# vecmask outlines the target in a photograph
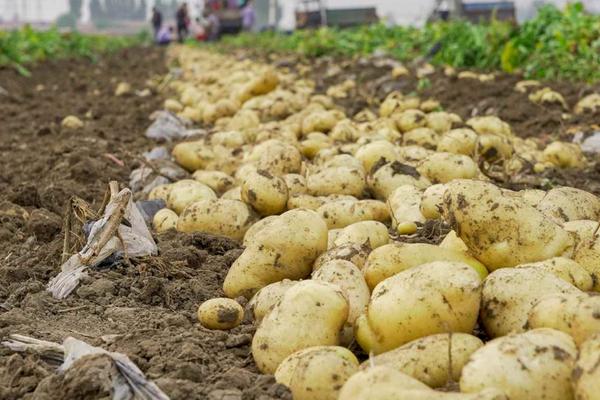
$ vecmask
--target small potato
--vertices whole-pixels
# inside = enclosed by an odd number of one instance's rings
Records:
[[[411,166],[397,161],[385,164],[376,169],[373,169],[368,179],[368,184],[369,188],[378,200],[386,200],[393,192],[397,188],[404,185],[412,185],[420,189],[428,187],[430,183],[426,178],[422,177],[416,169]]]
[[[495,116],[483,116],[481,117],[474,117],[466,121],[466,124],[472,128],[477,134],[482,135],[495,135],[503,137],[512,137],[512,131],[509,124],[503,121],[499,118]]]
[[[370,246],[352,243],[341,245],[342,246],[333,247],[318,257],[313,264],[313,271],[318,270],[321,266],[330,261],[337,260],[341,260],[350,261],[360,269],[362,269],[371,250]]]
[[[581,168],[585,167],[587,161],[579,145],[573,143],[569,143],[556,141],[546,147],[543,152],[544,160],[551,163],[557,167],[562,168]]]
[[[316,210],[324,204],[327,203],[323,197],[318,197],[307,194],[293,194],[289,196],[287,204],[287,209],[290,210],[298,208],[303,208],[312,210]]]
[[[449,113],[442,111],[434,111],[426,114],[427,127],[433,130],[439,134],[442,134],[451,130],[453,121]]]
[[[241,201],[221,199],[208,199],[195,202],[187,206],[181,214],[177,223],[177,230],[183,232],[205,232],[217,235],[222,235],[237,240],[241,240],[246,232],[257,219],[256,215],[250,207]]]
[[[471,129],[462,128],[460,129],[453,129],[441,136],[438,142],[437,149],[438,152],[446,152],[456,154],[461,154],[471,156],[474,152],[477,140],[477,134]]]
[[[523,332],[526,328],[528,315],[534,304],[546,295],[562,293],[581,293],[576,287],[561,279],[552,273],[539,268],[502,268],[491,273],[485,280],[483,285],[481,309],[481,321],[486,331],[490,337],[497,337],[506,335],[512,332]]]
[[[572,381],[574,389],[574,398],[584,400],[592,400],[597,398],[600,391],[600,372],[598,368],[600,361],[600,337],[596,334],[582,345],[572,373]]]
[[[314,346],[333,346],[338,344],[340,331],[348,317],[348,304],[343,294],[337,286],[322,282],[307,280],[298,283],[285,292],[280,302],[266,315],[257,329],[252,342],[252,353],[257,366],[262,373],[273,374],[284,359],[299,350]]]
[[[148,195],[148,200],[153,200],[160,199],[166,202],[167,198],[168,195],[173,185],[169,184],[162,184],[164,185],[159,185],[153,188]]]
[[[422,215],[427,219],[440,219],[443,206],[443,198],[446,188],[445,184],[437,184],[430,186],[423,192],[420,203],[420,210]]]
[[[388,141],[384,140],[377,140],[360,147],[356,153],[356,158],[361,161],[365,171],[371,171],[372,167],[383,159],[386,162],[392,162],[397,160],[398,156],[394,145]]]
[[[285,292],[300,281],[293,281],[285,278],[284,280],[270,284],[264,287],[257,292],[248,303],[248,306],[252,309],[255,320],[260,323],[265,316],[279,303]]]
[[[423,127],[421,128],[417,128],[404,133],[402,142],[404,146],[414,145],[416,146],[420,146],[427,149],[435,149],[437,146],[440,138],[439,134],[432,129]]]
[[[277,382],[289,387],[295,400],[337,400],[339,391],[348,378],[358,371],[358,361],[352,352],[341,346],[315,346],[294,352],[281,362],[274,375]]]
[[[178,218],[177,214],[173,211],[167,208],[163,208],[156,213],[153,218],[153,226],[155,230],[159,233],[166,231],[170,229],[175,229],[177,225]]]
[[[387,202],[389,207],[392,219],[392,227],[400,234],[409,234],[414,232],[406,232],[406,226],[411,224],[416,226],[417,223],[421,224],[425,222],[425,218],[421,213],[420,208],[421,196],[421,191],[412,185],[402,185],[394,190],[389,197]]]
[[[438,333],[451,332],[471,333],[476,324],[481,296],[481,279],[475,270],[467,264],[458,262],[436,261],[408,269],[382,281],[374,289],[366,312],[356,320],[356,340],[365,351],[377,354],[393,349],[418,338]]]
[[[351,142],[356,141],[359,137],[359,132],[354,122],[348,119],[345,119],[338,122],[329,133],[330,138],[336,141],[347,142]]]
[[[389,221],[390,215],[387,205],[382,201],[370,200],[340,200],[328,202],[319,207],[317,211],[326,222],[328,226],[328,229],[343,228],[356,222],[372,220],[383,222]]]
[[[432,151],[420,146],[411,145],[409,146],[404,146],[398,147],[399,159],[401,163],[416,167],[420,161],[421,161],[434,152]]]
[[[278,214],[286,209],[288,198],[288,189],[283,179],[272,175],[268,172],[264,170],[259,170],[255,173],[252,173],[243,181],[241,189],[241,196],[243,201],[253,207],[260,215],[264,216]]]
[[[562,187],[549,190],[538,204],[536,208],[561,226],[566,222],[577,220],[596,220],[600,219],[600,199],[593,194],[580,189],[569,187]]]
[[[318,111],[310,114],[306,116],[302,122],[302,131],[305,135],[314,132],[321,132],[326,133],[333,129],[340,119],[336,113],[332,111]]]
[[[244,311],[241,305],[234,300],[227,298],[214,298],[204,302],[199,306],[197,314],[199,322],[206,328],[216,330],[226,330],[231,329],[239,325],[243,319]]]
[[[583,267],[576,262],[568,258],[562,257],[555,257],[550,259],[538,262],[518,265],[516,268],[537,268],[551,273],[571,284],[583,291],[591,291],[594,284],[592,277]]]
[[[333,245],[329,248],[350,244],[366,245],[373,249],[386,244],[389,242],[389,234],[387,228],[383,223],[376,221],[362,221],[350,225],[342,229],[334,240]]]
[[[419,110],[413,109],[409,109],[393,116],[396,122],[398,129],[403,132],[407,132],[415,129],[424,127],[427,125],[426,114]]]
[[[361,369],[368,368],[371,364],[391,367],[416,379],[433,388],[443,387],[450,381],[459,381],[462,369],[467,362],[471,354],[483,346],[483,342],[477,337],[464,333],[441,333],[417,339],[397,348],[370,358],[361,365]]]
[[[577,355],[577,351],[572,339],[565,333],[551,329],[543,328],[533,330],[523,333],[506,336],[490,341],[472,354],[468,363],[464,366],[460,382],[460,388],[462,392],[473,393],[486,389],[493,388],[504,391],[511,400],[558,400],[573,399],[573,390],[570,377]]]
[[[346,194],[361,198],[366,187],[366,179],[363,169],[348,167],[328,167],[320,170],[307,176],[307,186],[309,194],[317,196],[326,196],[332,194]]]
[[[288,189],[288,192],[290,196],[297,194],[305,194],[307,191],[306,179],[302,175],[298,174],[287,174],[282,177],[285,182]]]
[[[299,147],[302,155],[309,159],[313,159],[319,152],[326,149],[331,149],[332,145],[329,141],[320,139],[307,139],[299,142]]]
[[[196,180],[210,187],[214,191],[218,194],[222,194],[226,192],[234,186],[235,182],[234,178],[227,174],[223,172],[219,171],[214,171],[198,170],[194,172],[193,177]]]
[[[469,256],[464,253],[446,249],[434,245],[422,243],[390,243],[373,250],[368,257],[363,271],[368,285],[372,290],[378,284],[386,279],[406,270],[425,264],[437,261],[444,261],[461,262],[468,265],[479,274],[481,281],[487,276],[487,271],[484,265],[474,258]]]
[[[455,179],[468,179],[475,178],[480,172],[475,162],[469,157],[461,154],[443,153],[434,153],[421,162],[417,168],[418,172],[429,180],[434,183],[446,183]]]
[[[181,214],[188,205],[201,200],[207,200],[216,199],[217,197],[215,193],[211,188],[204,184],[193,180],[182,180],[173,184],[170,191],[167,196],[167,206],[178,214]]]

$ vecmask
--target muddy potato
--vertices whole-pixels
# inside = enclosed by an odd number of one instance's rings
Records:
[[[341,167],[347,167],[354,168],[360,170],[364,170],[361,161],[354,157],[348,154],[335,154],[328,159],[324,161],[322,165],[324,168]]]
[[[593,291],[600,291],[600,231],[595,231],[588,237],[581,238],[577,244],[574,252],[573,259],[590,273],[594,281]]]
[[[237,186],[230,189],[224,193],[221,197],[221,199],[235,200],[242,201],[241,194],[241,187]]]
[[[417,339],[397,348],[370,358],[361,365],[361,369],[365,369],[370,365],[384,365],[406,374],[433,388],[443,387],[450,381],[459,381],[462,369],[472,353],[483,346],[483,342],[477,337],[464,333],[441,333]]]
[[[574,241],[571,236],[537,210],[516,197],[506,195],[493,184],[471,180],[456,180],[447,184],[447,188],[444,195],[444,217],[465,243],[474,256],[484,264],[489,270],[542,260],[561,255],[571,250]]]
[[[148,200],[155,200],[159,199],[165,201],[166,204],[166,202],[168,194],[173,186],[170,184],[164,184],[156,186],[152,189],[148,195]]]
[[[373,220],[381,222],[389,221],[390,217],[387,205],[382,201],[367,199],[369,200],[340,200],[327,202],[318,208],[317,211],[326,222],[328,226],[328,229],[343,228],[354,223],[362,221]]]
[[[480,157],[489,162],[493,162],[512,159],[514,151],[510,138],[504,137],[499,135],[483,134],[478,137],[475,154]]]
[[[314,261],[318,256],[327,249],[327,225],[314,211],[303,209],[295,209],[284,213],[255,233],[249,245],[233,264],[226,275],[223,287],[226,295],[232,298],[243,296],[249,298],[257,291],[268,284],[285,279],[303,279],[310,275]]]
[[[167,208],[163,208],[156,213],[153,218],[153,226],[156,232],[160,233],[166,231],[170,229],[175,229],[177,225],[178,218],[177,214],[173,211]]]
[[[210,187],[214,191],[218,194],[222,194],[226,192],[234,186],[235,182],[234,178],[227,174],[223,172],[219,171],[214,171],[198,170],[194,172],[193,177],[196,180]]]
[[[290,196],[297,194],[304,194],[307,192],[307,188],[306,181],[305,177],[299,174],[286,174],[282,177],[288,189],[288,192]]]
[[[439,140],[437,146],[437,152],[446,152],[456,154],[461,154],[471,156],[474,152],[478,138],[476,133],[470,129],[463,128],[461,129],[453,129],[442,135]]]
[[[352,142],[357,140],[360,135],[358,130],[354,122],[348,119],[345,119],[338,122],[329,133],[330,138],[336,141],[347,142]]]
[[[216,330],[226,330],[231,329],[239,325],[243,319],[244,311],[240,304],[239,304],[234,300],[227,298],[214,298],[204,302],[199,306],[197,314],[199,322],[206,328]]]
[[[600,222],[596,221],[586,220],[577,220],[564,223],[563,227],[566,231],[571,232],[577,237],[578,241],[583,241],[589,239],[593,239],[595,233],[600,231],[599,224],[600,226]]]
[[[437,146],[440,138],[439,134],[430,128],[420,127],[422,128],[416,128],[406,132],[403,135],[402,144],[405,146],[411,146],[409,145],[419,146],[428,149],[435,149]]]
[[[284,359],[275,372],[275,379],[279,383],[289,387],[295,400],[337,400],[339,391],[348,378],[358,371],[358,361],[352,352],[341,346],[315,346],[295,352]]]
[[[366,186],[366,180],[364,172],[362,168],[344,167],[331,167],[321,169],[307,176],[307,186],[309,194],[316,196],[326,196],[332,194],[345,194],[357,197],[362,197],[364,191]]]
[[[424,189],[430,185],[429,181],[418,173],[415,167],[396,161],[382,165],[376,169],[372,170],[368,178],[368,184],[369,188],[373,193],[377,199],[385,200],[399,187],[405,185],[412,185],[420,189]]]
[[[577,351],[572,339],[567,334],[553,329],[541,328],[518,334],[506,336],[490,341],[472,354],[468,363],[464,366],[460,382],[460,388],[462,392],[472,393],[491,388],[495,388],[504,391],[511,400],[562,400],[573,399],[573,392],[570,376],[577,355]]]
[[[597,398],[600,391],[600,370],[597,368],[600,363],[600,335],[595,335],[588,340],[582,345],[572,373],[572,378],[575,398],[579,400],[593,400]]]
[[[392,162],[397,160],[398,156],[394,145],[388,141],[384,140],[377,140],[360,147],[356,153],[356,158],[361,161],[365,171],[371,171],[372,167],[383,159],[386,162]]]
[[[389,235],[387,227],[383,223],[376,221],[362,221],[350,225],[340,230],[333,240],[332,244],[329,248],[350,244],[367,245],[373,249],[389,243]]]
[[[355,265],[356,265],[361,271],[371,250],[369,246],[360,244],[350,243],[347,244],[331,248],[317,258],[313,265],[313,271],[318,270],[321,266],[330,261],[337,260],[342,260],[349,261]]]
[[[355,333],[357,341],[365,351],[377,354],[390,350],[416,339],[437,333],[452,332],[470,333],[476,324],[481,296],[481,278],[473,268],[461,262],[435,261],[408,269],[382,281],[374,289],[366,312],[357,319]]]
[[[537,205],[537,209],[557,223],[561,225],[567,222],[577,220],[596,220],[600,219],[600,199],[593,194],[580,189],[569,187],[561,187],[549,190]]]
[[[285,292],[299,282],[287,279],[267,285],[258,291],[251,299],[248,304],[253,313],[255,320],[260,323],[265,316],[279,303]]]
[[[210,148],[205,144],[204,140],[197,140],[199,141],[184,142],[176,144],[172,151],[172,155],[177,163],[187,170],[189,171],[193,171],[204,168],[207,164],[208,161],[212,159],[214,155]]]
[[[318,197],[306,194],[294,194],[289,196],[287,204],[287,209],[290,210],[298,208],[303,208],[313,210],[317,210],[321,206],[326,203],[325,199],[322,197]]]
[[[288,198],[288,189],[283,179],[272,175],[268,172],[264,170],[260,170],[249,175],[243,182],[241,188],[241,196],[243,201],[252,206],[261,216],[266,216],[280,213],[286,209]]]
[[[469,157],[461,154],[445,153],[434,153],[423,160],[417,168],[418,172],[429,180],[434,183],[446,183],[455,179],[471,179],[476,177],[479,173],[479,169],[474,161]]]
[[[228,131],[223,131],[214,133],[210,138],[211,145],[219,145],[230,148],[237,148],[243,146],[245,143],[245,137],[243,133],[239,131],[232,130]]]
[[[302,156],[299,150],[294,146],[290,144],[280,142],[270,146],[262,153],[257,161],[257,165],[258,169],[266,170],[273,175],[281,176],[290,173],[297,173],[301,170],[302,160]]]
[[[512,137],[512,131],[510,125],[499,118],[495,116],[483,116],[481,117],[474,117],[466,121],[466,124],[472,128],[477,134],[482,135],[495,135],[505,137]]]
[[[553,258],[538,262],[518,265],[516,268],[535,268],[552,273],[553,274],[583,291],[591,291],[594,284],[594,280],[588,271],[576,262],[568,258],[562,257],[555,257]]]
[[[584,97],[580,100],[579,100],[574,109],[576,114],[582,114],[586,112],[590,112],[595,113],[600,107],[600,94],[594,93]]]
[[[182,180],[173,184],[166,198],[167,207],[179,214],[181,214],[188,205],[200,200],[209,199],[216,199],[217,197],[214,191],[209,186],[194,180]]]
[[[420,203],[419,207],[422,215],[427,219],[440,219],[443,206],[443,198],[446,188],[445,184],[435,184],[425,189],[425,190],[422,194]]]
[[[302,124],[302,132],[306,135],[312,132],[321,132],[326,133],[333,129],[340,119],[337,113],[333,111],[317,111],[309,114],[303,119]]]
[[[484,265],[474,258],[469,256],[464,253],[447,249],[434,245],[422,243],[390,243],[373,250],[368,256],[363,270],[367,283],[371,289],[374,289],[378,284],[386,279],[406,270],[425,264],[437,261],[444,261],[461,262],[468,265],[479,274],[481,281],[487,276],[487,271]]]
[[[502,268],[493,272],[485,279],[482,292],[481,315],[481,321],[486,331],[490,337],[497,337],[506,335],[512,332],[523,332],[526,328],[528,315],[534,304],[546,295],[561,293],[581,293],[577,288],[554,274],[539,268]]]
[[[586,164],[586,159],[579,145],[572,143],[560,142],[556,141],[547,146],[544,150],[543,153],[544,160],[560,168],[583,168]]]
[[[430,150],[423,147],[414,145],[410,145],[408,146],[401,146],[397,148],[399,156],[399,161],[404,164],[414,167],[416,167],[420,161],[421,161],[434,152]]]
[[[310,280],[300,282],[287,290],[279,303],[266,315],[257,329],[252,342],[252,353],[257,366],[262,373],[273,374],[284,359],[295,352],[309,347],[323,345],[338,345],[339,333],[348,316],[348,303],[340,289],[336,285]]]
[[[437,134],[442,134],[451,130],[453,121],[449,113],[442,111],[434,111],[426,114],[427,127],[434,130]]]
[[[243,242],[243,246],[248,247],[254,239],[255,235],[260,231],[270,224],[277,220],[278,215],[271,215],[273,216],[268,216],[257,221],[252,224],[247,230],[244,235]]]
[[[395,121],[399,130],[403,132],[407,132],[415,129],[424,127],[427,125],[426,114],[419,110],[413,109],[408,109],[398,114],[392,115]]]

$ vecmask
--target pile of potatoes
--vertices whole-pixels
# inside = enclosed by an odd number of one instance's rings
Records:
[[[593,293],[600,290],[600,198],[577,188],[559,187],[546,191],[532,189],[513,191],[497,187],[484,173],[487,168],[500,166],[506,173],[518,173],[528,164],[536,171],[552,168],[584,168],[588,163],[578,146],[557,141],[542,149],[532,140],[519,139],[507,123],[492,115],[462,120],[458,115],[440,110],[438,102],[392,92],[381,103],[377,111],[366,110],[349,117],[332,101],[353,85],[339,85],[327,95],[315,94],[315,83],[290,71],[206,51],[176,48],[171,55],[181,66],[181,76],[169,84],[173,94],[164,107],[192,121],[215,126],[208,136],[175,145],[171,155],[193,178],[154,188],[148,197],[165,200],[167,207],[154,216],[156,231],[208,232],[241,241],[245,249],[228,270],[222,287],[227,298],[209,300],[197,310],[201,324],[210,329],[231,329],[243,321],[245,311],[234,299],[247,298],[246,316],[256,323],[251,352],[259,369],[290,388],[295,399],[383,400],[388,399],[596,399],[600,375],[600,298]],[[414,235],[423,224],[444,222],[452,229],[439,245],[401,242],[403,235]]]

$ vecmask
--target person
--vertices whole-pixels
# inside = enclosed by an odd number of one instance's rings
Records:
[[[162,25],[162,21],[163,19],[162,14],[156,7],[152,7],[152,15],[151,22],[153,27],[154,33],[154,37],[156,38],[160,29]]]
[[[256,14],[255,10],[253,6],[253,1],[249,0],[246,4],[241,10],[242,26],[243,31],[251,31],[255,23],[256,18]]]
[[[178,39],[180,43],[184,41],[188,34],[189,18],[188,10],[186,1],[180,5],[177,11],[175,16],[177,27],[177,31]]]
[[[202,22],[199,17],[196,17],[194,21],[190,24],[190,31],[192,35],[193,38],[198,41],[203,41],[207,39],[206,30],[203,25]]]
[[[172,26],[163,26],[165,27],[161,27],[161,28],[157,34],[156,39],[156,43],[163,46],[170,44],[173,39],[173,35],[174,29]]]
[[[216,12],[212,11],[208,9],[204,9],[204,16],[206,23],[206,39],[209,41],[214,41],[218,40],[220,31],[220,22]]]

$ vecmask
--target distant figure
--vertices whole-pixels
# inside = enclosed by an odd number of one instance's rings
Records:
[[[241,11],[242,25],[242,29],[247,32],[252,31],[256,20],[256,14],[255,10],[253,6],[253,1],[249,0],[246,4]]]
[[[446,21],[449,19],[450,9],[449,11],[449,6],[447,0],[442,0],[438,8],[438,12],[441,20]]]
[[[152,16],[151,21],[154,31],[154,37],[156,38],[160,29],[162,25],[163,17],[161,12],[155,7],[153,7],[152,10]]]
[[[156,36],[156,43],[163,46],[169,45],[172,42],[174,30],[172,26],[164,26],[163,28],[162,26]]]
[[[220,29],[220,21],[216,13],[217,12],[212,11],[208,9],[204,9],[204,16],[206,24],[206,39],[209,41],[215,41],[219,39]]]
[[[177,11],[175,17],[177,26],[177,30],[178,40],[181,44],[188,35],[189,17],[187,3],[183,2],[180,6]]]
[[[199,17],[196,17],[194,21],[191,22],[190,27],[190,31],[194,39],[198,41],[203,41],[207,39],[206,29],[204,27]]]

